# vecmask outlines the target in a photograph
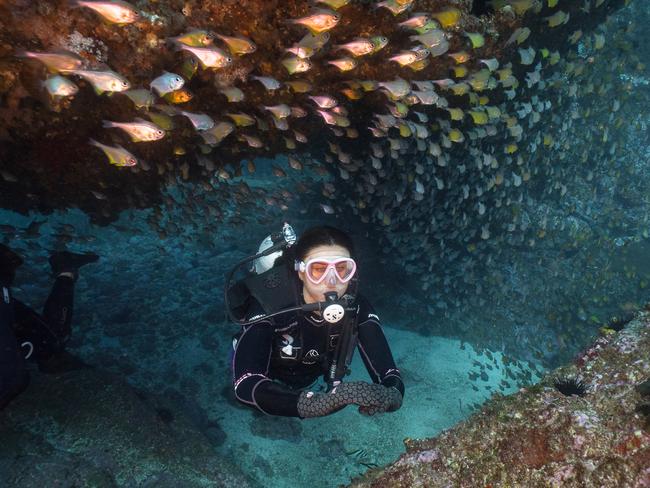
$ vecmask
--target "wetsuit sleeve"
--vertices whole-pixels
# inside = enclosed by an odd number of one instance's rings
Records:
[[[233,359],[233,386],[236,399],[242,403],[252,406],[269,415],[273,415],[299,417],[297,405],[300,393],[272,380],[268,376],[273,341],[274,327],[270,321],[263,321],[252,325],[244,327],[235,348]]]
[[[365,298],[359,296],[359,322],[358,326],[359,334],[359,338],[358,347],[363,361],[374,383],[379,383],[387,387],[393,386],[404,396],[404,387],[399,369],[396,366],[390,348],[382,330],[379,318]]]

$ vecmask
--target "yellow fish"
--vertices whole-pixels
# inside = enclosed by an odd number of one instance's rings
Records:
[[[464,113],[462,109],[458,108],[449,108],[445,109],[450,113],[450,115],[451,120],[459,121],[464,119]]]
[[[286,81],[285,84],[289,86],[295,93],[306,93],[312,90],[312,86],[309,82],[302,80],[295,80],[291,81]]]
[[[306,55],[306,57],[309,57],[319,50],[329,41],[330,37],[329,32],[313,33],[309,32],[303,37],[296,46],[299,50],[293,54],[295,54],[301,57],[300,54]]]
[[[244,113],[225,113],[225,115],[231,118],[235,123],[238,127],[242,127],[254,125],[256,121],[253,117]]]
[[[497,70],[497,75],[499,76],[499,80],[502,81],[506,80],[506,79],[512,75],[512,68],[510,67],[505,67],[505,68]]]
[[[174,127],[172,118],[167,115],[159,113],[153,112],[149,112],[148,117],[158,126],[163,129],[167,131],[171,131]]]
[[[463,78],[467,76],[468,72],[468,71],[467,67],[463,66],[456,66],[451,68],[454,73],[455,78]]]
[[[452,129],[449,133],[449,139],[453,142],[459,143],[464,142],[465,138],[461,131],[457,129]]]
[[[214,34],[209,32],[205,30],[199,30],[197,29],[175,37],[169,38],[170,40],[187,45],[193,47],[203,47],[207,46],[212,43],[214,38]]]
[[[469,113],[473,120],[475,124],[480,125],[487,124],[488,122],[488,115],[486,112],[478,111],[469,111]]]
[[[316,4],[317,3],[323,3],[336,10],[350,3],[350,0],[317,0]]]
[[[462,51],[460,52],[447,54],[451,57],[457,62],[455,63],[461,64],[466,62],[470,59],[470,55],[466,52]]]
[[[485,39],[483,35],[479,33],[473,33],[465,32],[465,34],[470,40],[472,44],[472,47],[475,49],[479,48],[485,45]]]
[[[360,91],[350,88],[344,88],[340,91],[350,100],[358,100],[362,97],[362,93]]]
[[[165,94],[163,98],[167,101],[174,104],[185,103],[193,99],[193,95],[190,91],[185,88],[181,88],[181,89],[170,92]]]
[[[90,139],[89,144],[93,145],[101,149],[109,159],[110,164],[122,167],[133,166],[137,165],[137,158],[128,151],[119,145],[115,147],[102,144],[93,139]]]
[[[508,2],[514,10],[517,15],[522,16],[530,9],[536,4],[535,0],[511,0]]]
[[[302,59],[298,57],[290,57],[282,60],[281,62],[290,75],[297,73],[307,72],[312,66],[311,62],[307,59]]]
[[[544,18],[544,20],[547,20],[549,27],[556,27],[562,24],[566,24],[569,20],[570,14],[563,11],[557,11],[554,15]]]
[[[583,34],[582,30],[577,30],[571,34],[568,39],[569,40],[571,44],[575,44],[581,37],[582,39]]]
[[[450,89],[454,94],[455,95],[460,96],[469,93],[470,89],[470,85],[466,83],[457,83],[449,87]]]
[[[255,52],[257,48],[255,44],[250,40],[242,36],[228,36],[217,34],[217,35],[228,47],[232,54],[238,55],[249,54]]]
[[[244,100],[245,98],[244,92],[240,89],[236,87],[227,87],[219,90],[219,92],[226,96],[229,102],[239,102]]]
[[[219,143],[235,130],[235,126],[231,123],[226,121],[219,121],[211,128],[207,130],[199,132],[203,138],[205,143],[212,146],[219,144]]]
[[[508,45],[516,41],[518,44],[522,44],[530,36],[531,32],[530,28],[526,27],[522,27],[515,30],[506,43]]]
[[[453,27],[458,24],[461,18],[461,12],[456,8],[451,7],[443,10],[439,12],[431,14],[431,18],[432,17],[439,21],[439,22],[443,28]]]
[[[413,70],[414,71],[420,71],[427,67],[430,63],[430,60],[426,58],[419,60],[407,65],[407,67]]]
[[[400,122],[398,125],[401,138],[402,137],[409,137],[413,134],[409,126],[404,122]]]
[[[368,80],[362,80],[358,83],[360,84],[362,89],[366,92],[374,91],[378,88],[378,84],[376,81]]]
[[[494,106],[485,106],[485,109],[490,119],[497,119],[501,117],[501,111],[498,107]],[[516,119],[514,119],[515,121],[516,123]]]

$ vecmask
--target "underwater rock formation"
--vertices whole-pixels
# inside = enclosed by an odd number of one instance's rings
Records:
[[[195,487],[203,486],[238,487],[258,486],[232,464],[214,454],[214,447],[192,418],[188,417],[182,400],[169,395],[146,394],[129,386],[116,376],[93,369],[84,369],[55,375],[33,375],[31,387],[0,414],[0,485],[22,487],[57,486],[88,486],[108,488],[118,486]]]
[[[101,222],[114,220],[121,209],[159,205],[163,188],[179,179],[203,182],[206,188],[217,190],[223,180],[242,173],[241,162],[250,157],[287,153],[316,159],[295,163],[294,169],[306,165],[323,172],[339,170],[344,180],[370,164],[372,152],[407,154],[410,146],[441,140],[444,157],[468,157],[470,129],[500,125],[506,115],[503,92],[525,83],[538,83],[542,64],[557,63],[576,27],[585,34],[625,1],[621,0],[593,0],[561,3],[536,0],[500,0],[490,9],[482,1],[390,0],[383,2],[321,2],[338,10],[317,9],[316,16],[329,16],[329,25],[310,15],[310,2],[297,0],[204,2],[175,0],[136,3],[113,16],[97,7],[73,8],[67,0],[9,1],[0,6],[0,115],[1,207],[25,212],[77,206]],[[136,136],[115,124],[130,123],[147,117],[148,130],[160,133]],[[391,215],[385,203],[362,203],[379,207],[379,215],[361,217],[388,223]],[[161,90],[164,72],[175,72],[180,85]],[[416,200],[438,180],[416,181]],[[64,61],[43,59],[42,53],[59,53],[65,48]],[[373,137],[385,148],[369,151]],[[112,161],[131,168],[114,168],[101,151]],[[478,98],[489,93],[489,102]]]
[[[508,397],[496,395],[467,420],[433,439],[417,440],[405,439],[406,453],[388,468],[372,470],[349,486],[356,488],[423,487],[480,487],[515,486],[538,487],[559,486],[640,487],[650,486],[650,420],[648,380],[650,376],[650,310],[641,311],[622,331],[602,336],[575,358],[575,363],[548,374],[540,383]],[[584,395],[565,395],[554,386],[554,378],[558,376],[579,378],[586,387]]]

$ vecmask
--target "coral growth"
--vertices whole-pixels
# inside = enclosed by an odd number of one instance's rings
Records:
[[[405,441],[407,451],[397,462],[381,471],[375,470],[353,483],[354,488],[419,486],[434,487],[524,486],[529,487],[566,486],[633,487],[650,486],[650,433],[648,417],[650,410],[649,394],[650,358],[650,312],[641,312],[621,332],[598,340],[589,350],[598,352],[584,356],[584,361],[548,375],[540,384],[520,391],[511,397],[496,396],[467,421],[433,439]],[[585,384],[590,384],[588,400],[577,393],[586,393]],[[569,392],[578,394],[578,398],[564,396]]]

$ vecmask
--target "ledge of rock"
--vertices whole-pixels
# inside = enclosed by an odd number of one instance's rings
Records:
[[[574,363],[550,373],[538,384],[508,397],[495,396],[470,418],[435,438],[422,440],[405,440],[406,452],[391,466],[370,471],[351,485],[356,488],[381,487],[505,487],[509,486],[542,487],[560,486],[583,487],[650,487],[650,312],[642,311],[618,333],[610,330],[576,358]],[[555,385],[557,378],[578,379],[587,390],[578,395],[564,395]]]
[[[210,441],[182,406],[182,400],[174,399],[174,395],[154,396],[139,392],[117,377],[91,369],[84,369],[57,375],[34,375],[28,389],[10,404],[0,415],[0,487],[77,487],[81,486],[104,487],[124,486],[137,487],[240,487],[255,486],[244,474],[217,455]]]

